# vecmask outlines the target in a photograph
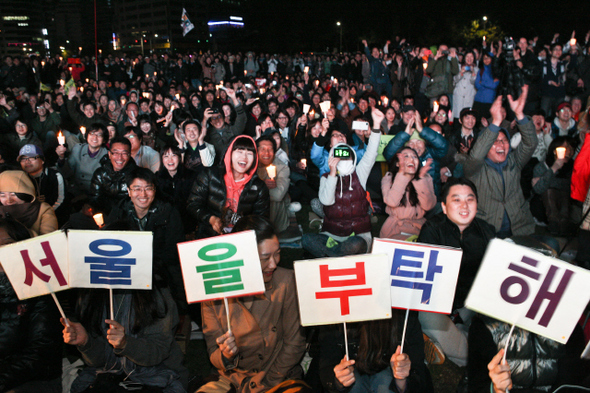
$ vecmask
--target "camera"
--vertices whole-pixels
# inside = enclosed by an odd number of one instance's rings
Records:
[[[219,108],[213,107],[215,108],[211,108],[212,115],[213,114],[218,114],[220,113]]]
[[[499,78],[498,93],[502,95],[504,100],[507,100],[507,95],[511,95],[515,101],[520,95],[522,86],[525,84],[525,76],[523,70],[516,65],[513,52],[516,46],[512,37],[505,37],[502,53],[495,61],[493,68],[494,76]]]

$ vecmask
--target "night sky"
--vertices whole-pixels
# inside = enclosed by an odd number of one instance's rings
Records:
[[[344,0],[251,0],[247,3],[244,15],[250,31],[243,39],[251,46],[258,46],[261,50],[283,52],[287,49],[306,51],[325,51],[327,47],[339,47],[340,31],[335,22],[340,21],[343,27],[343,50],[348,51],[360,49],[360,39],[366,39],[371,43],[381,44],[397,35],[405,37],[413,44],[428,45],[444,42],[454,45],[460,44],[456,38],[456,32],[469,25],[472,20],[487,16],[490,22],[499,25],[503,32],[516,38],[524,34],[528,39],[538,35],[542,42],[550,41],[555,32],[559,32],[565,41],[569,39],[572,29],[576,29],[578,40],[582,41],[590,26],[590,1],[524,1],[520,0],[482,1],[478,2],[418,0],[404,1],[370,0],[366,1]]]

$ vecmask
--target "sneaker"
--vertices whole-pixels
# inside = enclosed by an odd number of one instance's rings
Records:
[[[440,344],[432,340],[425,334],[423,334],[424,344],[425,359],[428,364],[438,365],[443,364],[445,360],[445,356]]]
[[[323,206],[319,199],[320,198],[313,198],[310,204],[313,212],[318,216],[321,218],[324,218],[324,215]]]
[[[289,227],[277,235],[280,243],[292,243],[301,240],[302,234],[298,227],[293,226],[289,226]]]
[[[295,213],[300,211],[302,207],[300,203],[298,202],[292,202],[291,204],[290,202],[289,208],[288,208],[291,213]]]

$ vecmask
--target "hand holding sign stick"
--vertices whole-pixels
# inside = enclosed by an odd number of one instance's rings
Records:
[[[227,297],[224,297],[224,303],[226,312],[228,331],[229,334],[231,334],[232,330],[231,332],[230,317],[229,305],[228,302]]]

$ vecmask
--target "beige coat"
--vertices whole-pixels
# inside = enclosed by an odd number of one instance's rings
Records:
[[[232,332],[235,337],[239,353],[232,362],[225,361],[215,340],[227,332],[226,311],[222,300],[203,302],[202,307],[203,329],[211,362],[218,370],[221,378],[229,380],[238,392],[264,392],[285,380],[301,378],[302,372],[299,363],[304,354],[306,346],[300,322],[294,276],[293,271],[278,267],[274,273],[271,282],[267,283],[265,295],[228,299]]]

